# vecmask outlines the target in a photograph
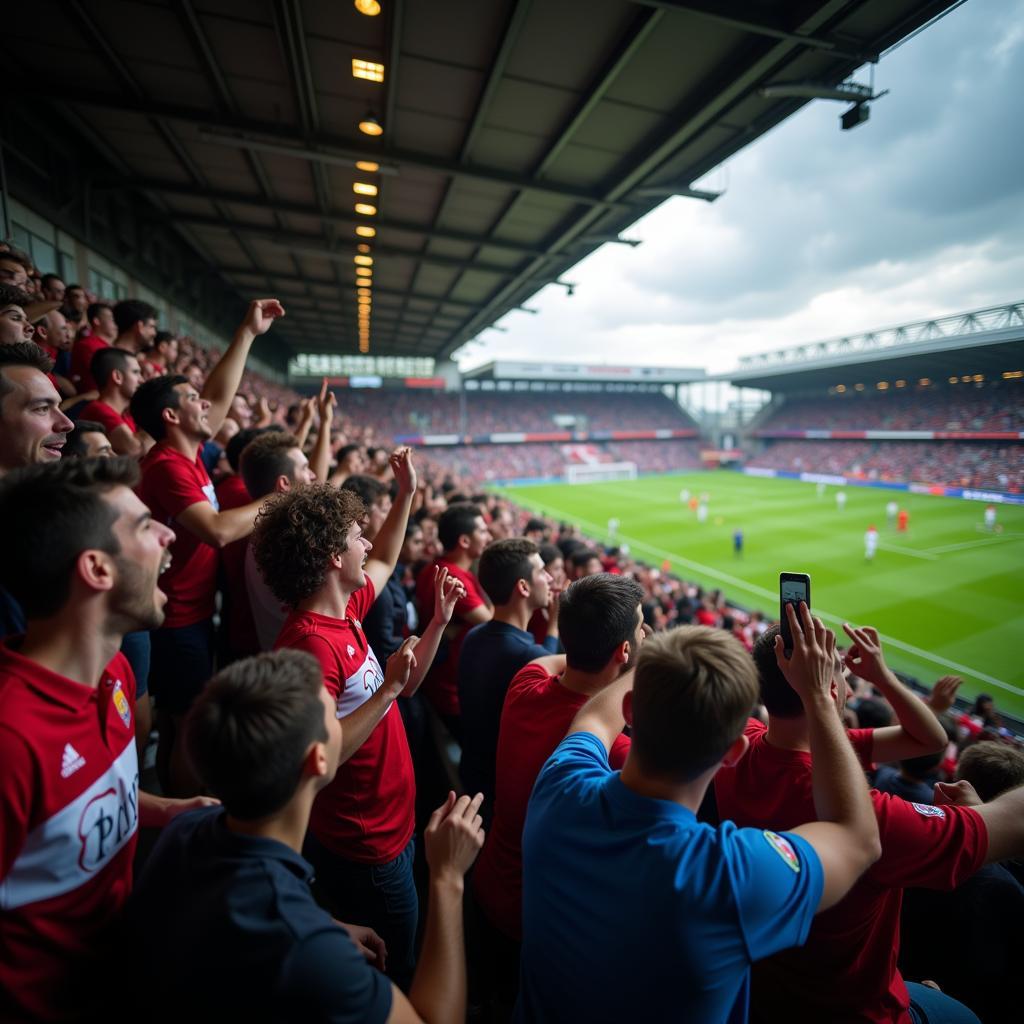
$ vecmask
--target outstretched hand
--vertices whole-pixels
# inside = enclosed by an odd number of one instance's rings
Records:
[[[466,596],[466,588],[460,579],[453,575],[449,575],[448,569],[441,566],[434,566],[434,617],[439,621],[445,623],[450,622],[458,601]]]
[[[798,609],[788,602],[785,608],[792,636],[792,654],[788,659],[784,652],[784,645],[781,634],[775,637],[775,650],[778,667],[787,681],[799,696],[805,708],[816,698],[829,696],[835,669],[835,634],[823,625],[820,619],[812,617],[807,604],[801,601]]]
[[[433,877],[461,883],[465,874],[476,858],[484,842],[484,833],[481,816],[478,812],[484,798],[482,792],[471,798],[467,794],[457,798],[454,791],[450,791],[444,804],[434,811],[424,832],[425,855]]]
[[[334,408],[336,404],[336,398],[334,393],[328,389],[328,379],[324,376],[319,393],[315,400],[317,409],[319,413],[321,425],[321,429],[330,424],[333,418]]]
[[[878,632],[874,627],[854,627],[844,622],[842,627],[852,641],[844,656],[844,664],[855,675],[877,686],[885,684],[888,680],[889,670],[884,658]]]
[[[412,459],[412,450],[406,446],[395,450],[390,456],[389,462],[400,492],[407,495],[413,495],[417,487],[417,474]]]
[[[285,313],[284,306],[276,299],[255,299],[251,303],[241,326],[251,331],[253,335],[262,335],[269,329],[274,320],[283,317]]]
[[[940,678],[935,684],[926,702],[935,714],[941,714],[947,711],[953,704],[958,690],[962,682],[961,678],[954,675],[947,675]]]

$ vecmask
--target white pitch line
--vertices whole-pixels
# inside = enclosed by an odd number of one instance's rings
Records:
[[[941,554],[995,544],[1017,539],[1018,535],[1012,535],[1008,536],[1002,535],[997,537],[993,537],[963,542],[937,547],[926,549],[931,553],[936,555]]]
[[[659,548],[625,534],[619,534],[619,542],[625,541],[634,549],[643,549],[660,557],[673,560],[737,588],[773,601],[777,600],[778,595],[772,591],[684,557],[676,553]],[[1024,697],[1024,689],[979,671],[944,658],[879,632],[879,637],[887,645],[898,648],[925,660],[1005,690]],[[522,504],[531,504],[540,511],[555,515],[562,519],[571,520],[599,536],[603,535],[604,527],[548,504],[526,499]],[[840,626],[849,620],[814,607],[814,614],[823,620]]]
[[[879,542],[878,547],[883,550],[901,554],[926,560],[938,560],[938,555],[925,551],[920,551],[880,542]]]

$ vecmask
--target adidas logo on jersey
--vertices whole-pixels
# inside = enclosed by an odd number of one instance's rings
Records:
[[[85,765],[85,759],[75,749],[70,743],[66,743],[62,757],[61,776],[66,779]]]

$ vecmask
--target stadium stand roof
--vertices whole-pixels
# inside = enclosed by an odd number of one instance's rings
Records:
[[[463,380],[545,381],[599,383],[619,383],[665,385],[682,384],[703,381],[706,377],[706,371],[701,368],[674,368],[660,367],[593,365],[573,363],[535,362],[503,360],[489,363],[462,373]]]
[[[239,295],[280,293],[291,314],[277,335],[290,351],[355,351],[358,343],[356,277],[372,277],[371,352],[445,357],[672,194],[693,194],[690,184],[803,106],[807,95],[764,96],[765,86],[809,82],[831,87],[951,6],[952,0],[720,0],[447,0],[380,0],[380,17],[365,17],[347,0],[159,0],[115,3],[41,0],[5,12],[7,136],[17,141],[55,112],[67,130],[59,135],[89,170],[86,219],[99,217],[105,194],[144,196],[151,218],[184,234],[205,265]],[[61,187],[61,174],[13,146],[7,150],[12,194],[67,211],[83,200]],[[372,118],[384,129],[376,138],[362,133],[357,125]],[[353,60],[384,67],[360,69],[383,82],[353,76]],[[370,256],[372,274],[356,275],[355,255]],[[355,202],[366,202],[376,213],[357,213]],[[376,229],[373,238],[356,236],[358,227]]]
[[[842,386],[849,389],[860,383],[873,390],[880,381],[888,384],[899,378],[915,383],[922,377],[940,381],[955,377],[966,382],[980,375],[989,381],[1011,374],[1024,376],[1024,302],[1018,302],[795,346],[743,358],[736,370],[715,376],[736,386],[779,392],[798,393]]]

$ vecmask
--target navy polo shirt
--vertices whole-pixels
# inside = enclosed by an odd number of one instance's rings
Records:
[[[463,735],[460,776],[468,793],[484,792],[484,814],[492,814],[495,789],[496,757],[501,713],[509,684],[518,671],[531,661],[557,652],[558,638],[545,638],[544,645],[538,645],[530,633],[503,622],[493,620],[475,627],[467,634],[461,650],[458,668],[458,688]]]
[[[222,1015],[224,1020],[367,1022],[385,1022],[392,1006],[391,981],[368,964],[344,930],[315,902],[310,889],[312,867],[297,853],[277,840],[241,835],[228,830],[222,808],[207,808],[180,815],[164,829],[128,904],[132,965],[147,1004],[159,1019],[187,1020]]]

